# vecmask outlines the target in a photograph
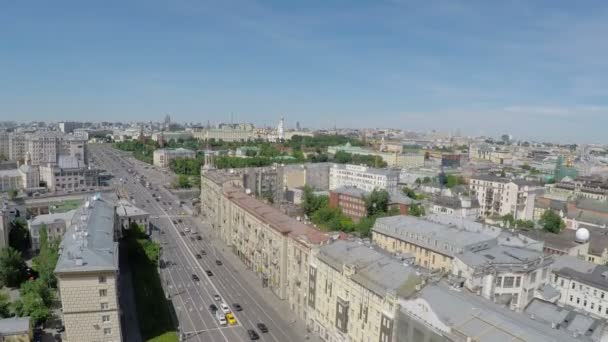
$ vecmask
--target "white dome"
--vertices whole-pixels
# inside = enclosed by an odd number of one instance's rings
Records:
[[[576,241],[583,242],[585,242],[589,240],[590,234],[588,229],[584,228],[579,228],[576,232],[575,237]]]

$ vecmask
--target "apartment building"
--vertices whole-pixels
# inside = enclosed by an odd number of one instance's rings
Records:
[[[445,215],[469,219],[477,219],[480,215],[480,207],[477,198],[473,198],[453,196],[444,196],[440,195],[432,198],[431,201],[431,212],[441,215]]]
[[[99,170],[89,168],[80,160],[75,157],[64,155],[59,155],[56,163],[48,163],[40,166],[40,179],[45,182],[48,189],[52,191],[77,191],[81,189],[90,188],[99,186]]]
[[[469,185],[472,195],[476,196],[479,203],[482,216],[487,217],[503,216],[511,213],[517,219],[532,220],[534,213],[534,205],[537,194],[542,194],[543,188],[535,183],[522,180],[512,180],[505,178],[488,175],[472,176]]]
[[[363,190],[355,187],[342,187],[330,191],[329,202],[329,207],[340,208],[345,215],[357,222],[368,215],[365,197],[369,195],[369,192]],[[389,193],[390,196],[388,204],[388,209],[396,209],[398,213],[404,215],[408,214],[410,206],[413,202],[409,197],[405,196],[398,192]]]
[[[372,230],[372,239],[378,246],[391,253],[398,254],[410,254],[414,256],[416,264],[431,270],[440,270],[444,272],[452,271],[452,259],[459,253],[486,249],[497,244],[496,236],[470,231],[454,225],[441,224],[411,216],[400,215],[377,219]]]
[[[75,136],[54,132],[39,132],[37,133],[27,134],[25,138],[25,153],[29,153],[32,165],[39,165],[56,164],[60,155],[73,157],[83,164],[87,164],[86,140]]]
[[[355,187],[367,191],[372,191],[375,189],[382,190],[387,190],[389,193],[397,191],[397,185],[399,178],[399,171],[391,169],[379,169],[363,166],[344,164],[334,164],[330,167],[329,174],[329,189],[332,190],[346,186],[351,187]]]
[[[22,177],[21,173],[16,169],[12,169],[10,170],[0,170],[0,192],[5,192],[11,189],[22,189],[22,183],[23,185]]]
[[[604,319],[608,319],[608,266],[600,265],[571,256],[561,256],[556,258],[553,267],[551,279],[551,284],[559,291],[560,296],[558,301],[560,305],[572,307],[596,317]]]
[[[564,199],[569,199],[584,198],[604,201],[608,200],[608,183],[601,180],[592,179],[584,177],[580,177],[573,180],[571,179],[565,179],[555,184],[547,185],[547,191],[553,195],[560,196]]]
[[[21,133],[14,133],[9,133],[9,152],[8,159],[16,161],[24,160],[26,152],[26,138],[25,134]]]
[[[268,287],[277,297],[288,300],[293,307],[299,310],[299,315],[304,316],[302,305],[305,298],[301,288],[306,284],[300,275],[294,274],[294,270],[302,268],[302,262],[309,259],[310,248],[320,245],[329,240],[329,236],[284,214],[279,210],[245,193],[241,176],[214,170],[205,170],[201,178],[201,213],[209,218],[215,234],[222,239],[251,271],[255,272],[264,287]]]
[[[0,130],[0,156],[2,156],[7,159],[10,159],[10,141],[9,139],[10,133],[6,131],[2,130],[1,132]]]
[[[194,129],[192,133],[195,138],[203,140],[209,140],[213,139],[219,142],[219,140],[228,142],[239,141],[245,141],[255,139],[257,136],[253,124],[245,123],[238,124],[221,124],[216,128],[207,127],[205,128]]]
[[[119,269],[118,256],[118,243],[115,238],[120,228],[113,204],[96,196],[77,210],[60,245],[60,254],[55,271],[58,281],[58,288],[62,306],[62,317],[68,341],[98,341],[111,342],[122,341],[118,286]]]
[[[48,240],[61,240],[65,233],[68,226],[71,222],[77,210],[71,210],[63,213],[56,213],[37,215],[28,221],[28,228],[31,241],[31,248],[34,250],[39,250],[40,244],[40,230],[44,227],[47,231]]]
[[[479,294],[485,298],[507,306],[513,310],[521,312],[544,287],[549,281],[550,266],[553,261],[552,257],[544,255],[542,250],[508,246],[495,245],[484,249],[465,251],[456,255],[453,260],[452,275],[464,282],[463,286],[470,291]]]
[[[399,309],[398,301],[400,297],[407,297],[414,293],[422,283],[422,279],[411,266],[407,266],[388,255],[359,242],[351,241],[337,241],[331,244],[320,247],[314,254],[308,270],[309,284],[308,293],[309,319],[306,326],[326,341],[370,341],[393,342],[402,341],[401,337],[397,335],[395,325],[396,314]]]
[[[183,148],[178,148],[174,149],[158,149],[153,152],[153,164],[160,167],[165,168],[169,168],[171,160],[178,158],[195,158],[196,154],[194,151]]]

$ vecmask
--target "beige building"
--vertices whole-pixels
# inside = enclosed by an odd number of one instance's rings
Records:
[[[77,210],[71,210],[63,213],[57,213],[38,215],[28,221],[28,228],[30,236],[32,249],[34,250],[38,250],[40,246],[40,231],[42,227],[46,227],[49,240],[60,240],[64,236],[67,227],[71,222]]]
[[[9,152],[8,159],[16,161],[20,161],[24,160],[26,152],[26,138],[25,134],[21,133],[9,133]]]
[[[158,149],[154,151],[153,156],[153,164],[160,167],[165,168],[169,168],[171,160],[178,158],[195,158],[196,154],[194,151],[182,148],[178,148],[176,149]]]
[[[201,211],[210,221],[214,231],[232,250],[250,270],[256,273],[263,287],[267,287],[280,298],[288,300],[300,316],[304,317],[303,308],[304,296],[302,292],[305,284],[300,274],[292,271],[302,268],[309,257],[310,249],[327,241],[329,236],[284,214],[276,208],[272,207],[244,192],[241,179],[238,175],[212,170],[206,170],[201,177]]]
[[[473,232],[451,225],[437,223],[411,216],[400,215],[377,219],[372,231],[372,239],[378,246],[391,253],[402,255],[410,254],[414,256],[416,264],[431,270],[440,270],[448,273],[452,268],[452,259],[459,253],[483,249],[497,244],[496,237],[477,232]]]
[[[314,253],[308,272],[309,281],[308,294],[309,318],[306,322],[309,329],[326,341],[330,342],[345,341],[366,341],[397,342],[401,340],[396,331],[396,315],[399,310],[399,298],[409,296],[418,289],[422,281],[412,266],[406,266],[390,256],[361,243],[353,241],[337,241],[329,245],[321,247]]]
[[[543,187],[535,183],[522,180],[512,180],[505,178],[490,175],[488,176],[472,176],[469,185],[472,195],[476,196],[480,206],[480,214],[485,217],[493,217],[511,214],[517,219],[532,220],[534,216],[534,208],[536,196],[543,193]]]
[[[90,200],[76,212],[68,229],[60,245],[60,254],[55,271],[58,281],[58,286],[62,309],[63,320],[68,341],[89,341],[118,342],[123,340],[121,330],[118,285],[119,268],[118,257],[118,243],[115,238],[120,227],[113,204],[97,197]]]
[[[209,140],[213,139],[217,141],[221,140],[226,142],[239,141],[245,141],[255,139],[257,135],[252,124],[246,123],[241,123],[239,124],[220,124],[218,128],[206,128],[194,129],[192,133],[195,138],[203,140]]]
[[[1,132],[0,130],[0,156],[2,156],[7,159],[10,159],[10,138],[9,140],[10,133],[6,131],[2,130]]]
[[[9,170],[0,170],[0,192],[4,192],[13,189],[22,189],[23,182],[21,173],[16,169],[11,169]]]

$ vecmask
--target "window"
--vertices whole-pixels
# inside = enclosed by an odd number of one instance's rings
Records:
[[[583,306],[586,307],[587,305],[587,300],[584,300],[583,302]]]
[[[108,303],[102,303],[100,304],[101,310],[107,310],[109,307]]]
[[[520,287],[521,283],[521,276],[517,276],[516,278],[515,287]]]
[[[496,285],[497,287],[501,287],[502,281],[502,277],[497,277],[496,280]]]
[[[104,323],[106,323],[110,322],[110,315],[103,315],[102,318],[102,322]]]
[[[107,282],[106,276],[99,276],[99,283],[106,283],[106,280]]]
[[[571,288],[574,289],[575,289],[576,284],[573,282],[572,281],[572,285]]]
[[[573,295],[570,295],[570,302],[574,301],[573,300]]]
[[[105,289],[100,289],[99,292],[100,297],[106,297],[107,295],[107,290]]]
[[[503,287],[506,288],[513,288],[514,282],[514,277],[504,277]]]
[[[531,273],[531,275],[530,282],[533,283],[536,281],[536,272],[537,271]]]
[[[580,299],[581,298],[577,297],[576,302],[578,304],[580,304]]]
[[[105,336],[107,336],[112,334],[111,328],[104,328],[103,332]]]
[[[592,303],[594,302],[590,303],[590,308],[591,310],[594,309],[594,303]]]
[[[604,292],[601,292],[600,296],[603,300],[604,296]]]

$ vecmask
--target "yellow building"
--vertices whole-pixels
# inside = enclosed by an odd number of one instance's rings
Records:
[[[411,216],[402,215],[381,218],[377,219],[372,231],[372,240],[380,247],[393,254],[411,254],[415,259],[416,264],[425,268],[447,272],[451,271],[454,254],[469,250],[473,251],[496,244],[496,239],[492,236],[470,231],[450,225],[446,225]]]
[[[58,286],[62,307],[63,320],[68,341],[89,341],[112,342],[122,341],[118,295],[118,277],[119,273],[118,252],[118,244],[115,240],[116,233],[120,228],[119,222],[116,216],[114,204],[105,201],[97,197],[89,201],[75,213],[74,217],[60,245],[60,255],[55,271],[58,281]]]

